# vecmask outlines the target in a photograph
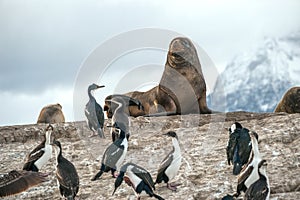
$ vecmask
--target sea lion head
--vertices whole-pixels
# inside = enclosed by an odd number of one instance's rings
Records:
[[[61,104],[58,103],[54,105],[56,108],[62,110],[62,108]]]
[[[195,48],[193,44],[188,38],[182,37],[178,37],[174,39],[173,39],[170,44],[167,58],[167,64],[168,62],[170,66],[174,68],[190,65],[194,65],[197,57],[197,53]]]

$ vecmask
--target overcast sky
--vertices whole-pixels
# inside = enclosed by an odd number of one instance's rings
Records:
[[[262,1],[233,1],[213,0],[201,1],[153,0],[149,1],[133,0],[91,0],[87,1],[71,0],[49,1],[29,0],[0,0],[0,100],[0,125],[35,123],[41,108],[45,105],[58,102],[62,104],[67,122],[74,120],[73,111],[73,91],[77,76],[81,67],[93,52],[106,41],[122,33],[138,29],[149,28],[166,29],[191,38],[209,57],[220,73],[234,57],[253,48],[261,43],[264,37],[280,37],[285,36],[292,32],[300,30],[300,1],[293,0],[278,1],[274,0]],[[122,85],[124,90],[138,89],[156,84],[161,75],[166,57],[166,51],[149,49],[130,55],[113,63],[120,71],[120,78],[126,82],[117,82],[113,79],[99,77],[99,84],[111,85],[94,94],[98,97],[98,103],[103,104],[104,97],[116,91],[113,84]],[[122,71],[137,69],[142,65],[148,65],[153,62],[154,69],[149,74],[150,80],[137,86],[132,86]],[[139,58],[144,58],[146,63],[134,63]],[[106,73],[119,74],[111,70]],[[168,49],[167,42],[163,48]]]

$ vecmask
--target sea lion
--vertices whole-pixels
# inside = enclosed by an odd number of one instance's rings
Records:
[[[37,122],[38,123],[58,123],[65,122],[65,118],[63,113],[62,110],[62,106],[58,103],[56,104],[51,104],[44,107],[42,109],[40,112]]]
[[[285,93],[281,100],[276,107],[274,112],[285,112],[290,114],[293,113],[300,113],[300,87],[292,87]]]
[[[208,107],[206,101],[206,85],[197,53],[196,49],[193,44],[188,38],[182,37],[178,37],[173,39],[170,44],[164,71],[161,79],[159,85],[145,92],[134,91],[124,94],[138,100],[142,103],[144,110],[140,110],[135,106],[129,106],[129,114],[135,117],[145,115],[151,116],[160,115],[188,114],[192,113],[209,114],[213,112]],[[107,115],[108,117],[113,113],[106,102],[112,97],[108,95],[105,100],[105,107],[107,106]]]

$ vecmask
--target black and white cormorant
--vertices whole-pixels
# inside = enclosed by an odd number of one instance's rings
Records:
[[[252,147],[248,129],[242,127],[240,123],[236,122],[229,129],[229,138],[226,150],[228,163],[230,165],[232,162],[233,166],[233,174],[235,175],[239,174],[241,170],[243,165],[244,165],[248,162]]]
[[[252,131],[250,131],[249,134],[251,138],[252,148],[251,154],[248,162],[243,168],[241,172],[238,177],[237,192],[233,195],[236,197],[238,197],[242,191],[245,192],[251,185],[252,184],[259,179],[258,168],[259,163],[262,161],[258,146],[258,136],[256,132]]]
[[[113,109],[114,111],[111,121],[112,125],[111,131],[112,139],[113,143],[119,136],[118,131],[116,131],[114,127],[119,125],[116,125],[120,123],[121,123],[125,125],[124,128],[126,129],[122,130],[126,133],[127,140],[129,139],[130,133],[129,131],[130,123],[128,111],[128,106],[136,105],[139,109],[143,109],[143,107],[141,103],[137,100],[132,98],[125,95],[113,95],[111,100],[106,100],[111,102],[112,111]]]
[[[155,183],[161,183],[163,180],[166,184],[167,182],[167,187],[172,190],[176,190],[178,185],[181,185],[179,184],[169,183],[177,174],[179,170],[181,163],[181,161],[182,157],[177,135],[174,131],[170,131],[163,135],[166,135],[172,138],[173,148],[171,152],[164,158],[159,167],[157,177]]]
[[[258,171],[259,179],[250,185],[250,187],[246,190],[244,198],[246,200],[269,200],[270,193],[270,189],[269,182],[266,172],[266,168],[267,164],[266,160],[261,160],[259,164],[258,165]],[[252,175],[251,173],[250,177]],[[248,178],[251,179],[251,177]]]
[[[92,91],[96,89],[106,87],[104,86],[100,86],[96,84],[91,84],[88,88],[88,92],[89,100],[85,108],[85,116],[86,116],[88,121],[88,125],[91,131],[94,132],[89,136],[91,137],[96,135],[98,134],[102,139],[104,136],[103,128],[104,124],[104,115],[102,107],[98,104],[96,100],[92,94]]]
[[[40,144],[30,152],[30,153],[27,157],[25,163],[23,167],[23,170],[31,171],[35,171],[37,172],[42,168],[40,167],[44,166],[47,162],[52,156],[52,148],[51,143],[53,140],[52,131],[53,133],[53,126],[49,125],[48,126],[46,129],[46,131],[44,139],[41,144]]]
[[[123,131],[125,127],[125,124],[121,123],[120,123],[115,126],[115,131],[119,131],[119,133],[120,137],[107,147],[103,155],[99,172],[92,178],[92,181],[99,179],[104,172],[109,172],[110,170],[112,174],[115,178],[116,177],[115,172],[120,169],[121,165],[123,162],[125,158],[127,151],[128,147],[128,143],[125,132]]]
[[[115,181],[115,188],[112,195],[114,195],[114,194],[118,187],[122,184],[123,180],[130,186],[131,186],[134,191],[136,195],[138,200],[140,199],[140,195],[143,191],[147,193],[150,197],[155,197],[156,199],[163,200],[163,198],[153,192],[154,189],[155,191],[155,186],[152,178],[149,172],[145,169],[135,164],[131,163],[126,163],[126,164],[122,166],[119,174],[116,180]]]
[[[48,181],[47,176],[48,174],[38,172],[21,170],[20,171],[14,170],[13,170],[8,173],[0,175],[0,197],[3,197],[17,194],[23,192],[32,187],[42,183]]]
[[[55,140],[53,144],[55,148],[56,156],[56,177],[58,182],[58,186],[60,191],[61,196],[62,196],[69,200],[73,200],[77,194],[79,189],[79,177],[75,167],[71,162],[62,156],[62,149],[61,144],[59,141]]]

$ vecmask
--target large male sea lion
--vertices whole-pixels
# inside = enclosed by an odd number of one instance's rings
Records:
[[[40,112],[37,122],[38,123],[56,123],[65,122],[65,119],[62,110],[62,106],[58,103],[56,104],[51,104],[44,107],[42,109]]]
[[[274,112],[278,112],[295,113],[300,113],[300,87],[292,87],[285,93],[281,100],[276,107]]]
[[[161,114],[165,115],[198,113],[205,114],[210,114],[211,110],[207,107],[206,98],[206,84],[204,79],[196,49],[192,43],[188,38],[179,37],[172,40],[170,44],[164,71],[161,79],[159,85],[145,92],[134,91],[124,94],[138,100],[142,103],[144,110],[140,110],[135,106],[129,106],[129,112],[131,116],[152,115]],[[104,110],[107,111],[107,116],[110,117],[113,113],[107,100],[111,99],[111,95],[107,97],[106,96]]]

